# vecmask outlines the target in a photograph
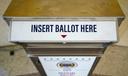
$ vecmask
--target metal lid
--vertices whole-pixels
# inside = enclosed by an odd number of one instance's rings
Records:
[[[37,0],[39,1],[35,0],[12,0],[12,1],[10,5],[6,11],[4,15],[4,16],[15,17],[120,17],[124,16],[124,15],[117,1],[118,0]]]

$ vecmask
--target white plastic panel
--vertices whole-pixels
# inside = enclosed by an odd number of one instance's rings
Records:
[[[12,21],[11,28],[11,36],[10,41],[15,42],[113,42],[117,41],[117,30],[116,21]]]
[[[39,59],[47,75],[48,76],[88,76],[89,73],[91,68],[92,68],[93,65],[96,58],[96,56],[39,56]]]

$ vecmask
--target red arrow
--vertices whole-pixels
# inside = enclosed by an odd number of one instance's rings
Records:
[[[60,35],[64,38],[68,35]]]

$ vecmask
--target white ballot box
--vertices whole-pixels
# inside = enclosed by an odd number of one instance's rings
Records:
[[[21,44],[25,49],[29,58],[31,58],[31,59],[42,76],[91,76],[94,69],[99,60],[104,53],[105,50],[109,44],[113,43],[118,41],[118,28],[124,18],[124,15],[117,1],[118,0],[63,0],[13,0],[12,1],[5,13],[3,17],[8,24],[10,28],[9,39],[9,41],[14,43]]]

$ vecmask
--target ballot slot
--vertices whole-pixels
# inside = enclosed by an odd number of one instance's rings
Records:
[[[71,56],[76,55],[76,56],[83,55],[101,55],[105,52],[104,51],[108,45],[109,44],[100,44],[92,43],[94,44],[90,43],[88,44],[82,43],[84,44],[80,43],[68,43],[64,44],[60,43],[61,44],[55,43],[50,44],[52,43],[45,43],[43,44],[27,44],[27,47],[26,45],[25,49],[27,53],[27,54],[37,56],[44,55],[42,56],[48,55],[52,55],[56,56],[60,55],[64,56],[65,55],[73,55]]]

